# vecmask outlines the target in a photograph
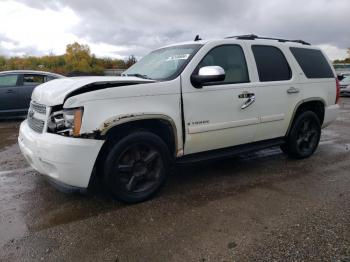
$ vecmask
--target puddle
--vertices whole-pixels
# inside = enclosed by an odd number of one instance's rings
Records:
[[[10,170],[4,171],[0,171],[0,176],[5,175],[16,173],[23,172],[25,172],[33,170],[32,168],[23,168],[21,169]]]
[[[22,169],[14,171],[3,171],[0,176],[0,243],[0,247],[4,246],[7,243],[12,241],[17,238],[23,237],[27,232],[27,227],[24,216],[22,207],[26,202],[21,198],[21,194],[27,190],[28,190],[28,185],[24,184],[20,181],[14,175],[18,176],[19,172],[23,173]]]

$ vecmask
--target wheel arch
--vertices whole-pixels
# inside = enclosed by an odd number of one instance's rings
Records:
[[[138,115],[134,114],[135,115],[129,115],[114,117],[109,119],[105,121],[100,129],[101,133],[100,132],[101,137],[107,140],[113,138],[117,138],[127,134],[132,130],[141,129],[145,129],[158,135],[166,142],[169,147],[170,152],[176,154],[178,147],[177,129],[176,125],[174,121],[171,117],[165,115],[159,114],[142,114]]]
[[[316,97],[312,97],[314,98],[310,98],[302,100],[298,103],[296,105],[293,112],[286,134],[287,137],[293,125],[296,118],[299,114],[308,110],[314,112],[318,117],[320,121],[321,127],[322,125],[324,120],[325,110],[326,103],[324,99]]]
[[[100,130],[100,138],[106,141],[102,147],[96,161],[95,165],[99,174],[101,169],[101,164],[105,158],[109,148],[110,148],[111,144],[120,139],[129,133],[141,129],[149,131],[154,133],[160,137],[167,145],[169,149],[171,156],[176,157],[179,149],[177,135],[178,135],[176,126],[174,121],[169,117],[165,115],[155,114],[142,114],[138,115],[129,115],[114,117],[107,120],[101,125]]]

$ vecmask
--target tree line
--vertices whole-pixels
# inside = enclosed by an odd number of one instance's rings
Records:
[[[0,71],[13,70],[37,70],[48,71],[64,75],[81,75],[85,74],[90,75],[103,75],[104,69],[126,69],[135,63],[136,63],[136,59],[132,54],[127,60],[107,58],[97,58],[91,51],[88,45],[80,44],[76,42],[66,46],[66,53],[62,55],[48,55],[40,57],[33,56],[17,57],[12,57],[8,58],[4,56],[0,56]]]
[[[343,63],[350,63],[350,48],[348,48],[347,51],[348,57],[342,60],[338,60],[338,59],[333,61],[334,64]]]
[[[62,55],[48,55],[40,57],[31,56],[19,57],[12,57],[8,58],[0,55],[0,71],[13,70],[37,70],[48,71],[68,76],[77,75],[103,75],[105,69],[126,69],[138,61],[136,59],[132,54],[127,60],[107,58],[97,58],[91,51],[88,45],[80,44],[76,42],[66,46],[66,53]],[[350,48],[348,48],[348,57],[342,60],[337,60],[333,61],[335,64],[340,63],[350,63]]]

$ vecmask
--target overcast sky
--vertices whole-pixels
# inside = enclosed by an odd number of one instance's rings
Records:
[[[27,55],[64,54],[66,45],[75,41],[89,45],[93,53],[100,57],[106,56],[124,58],[132,54],[141,57],[153,49],[171,43],[192,40],[197,33],[203,38],[220,38],[231,35],[254,33],[260,35],[305,40],[323,48],[331,59],[343,58],[347,56],[346,48],[350,47],[350,0],[198,0],[154,0],[150,1],[142,0],[27,0],[0,0],[0,55],[12,56],[17,55]]]

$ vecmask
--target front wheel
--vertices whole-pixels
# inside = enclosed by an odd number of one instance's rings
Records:
[[[321,134],[321,127],[320,122],[317,116],[314,112],[310,111],[306,111],[297,116],[294,122],[290,132],[286,139],[286,143],[281,146],[282,151],[289,155],[290,157],[298,159],[306,158],[310,156],[314,153],[318,146]]]
[[[123,138],[112,146],[107,156],[105,163],[105,179],[106,185],[114,196],[125,202],[132,203],[140,202],[148,199],[154,195],[161,187],[164,183],[168,173],[170,154],[167,146],[160,137],[150,132],[144,131],[137,131]]]

